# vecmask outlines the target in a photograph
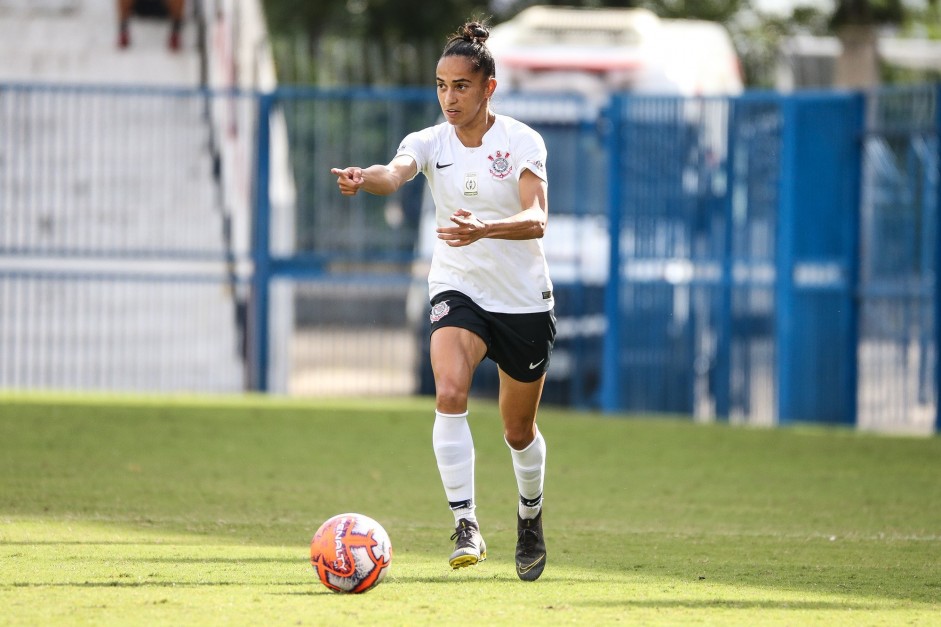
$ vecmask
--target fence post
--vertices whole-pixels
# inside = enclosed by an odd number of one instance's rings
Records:
[[[941,431],[941,83],[936,87],[935,102],[935,129],[937,137],[937,161],[936,165],[938,169],[935,179],[936,183],[935,193],[936,197],[934,223],[936,231],[933,239],[935,247],[934,274],[934,317],[935,395],[935,432]]]
[[[790,368],[791,360],[787,357],[785,348],[793,342],[793,327],[791,314],[794,309],[793,277],[794,251],[793,213],[795,204],[795,163],[797,155],[796,96],[784,96],[779,99],[782,117],[781,164],[778,194],[778,213],[776,231],[774,304],[776,396],[775,423],[789,422],[793,418],[790,406],[793,392],[791,386],[793,379]]]
[[[625,107],[625,100],[624,96],[614,95],[606,111],[608,125],[607,150],[609,161],[607,174],[608,178],[608,209],[609,261],[607,282],[605,287],[604,304],[606,331],[603,339],[601,388],[600,401],[602,410],[606,412],[617,412],[622,406],[620,395],[620,303],[621,259],[620,252],[622,200],[623,196],[622,175],[621,137],[623,125],[623,111]]]
[[[723,202],[724,222],[723,238],[724,238],[721,261],[721,278],[718,288],[720,296],[718,318],[716,326],[715,369],[713,390],[716,420],[728,422],[731,412],[731,364],[733,328],[732,319],[732,305],[735,286],[733,272],[735,249],[733,243],[735,233],[734,214],[734,205],[736,178],[736,149],[741,97],[728,97],[725,167],[726,171],[726,189]]]
[[[577,125],[577,138],[573,163],[587,163],[586,138],[595,138],[598,131],[598,121],[582,115]],[[583,320],[586,313],[586,285],[583,274],[583,262],[577,265],[578,280],[574,281],[572,291],[572,316],[574,320]],[[586,394],[585,377],[577,371],[570,378],[570,402],[573,407],[582,408],[590,407],[597,399],[589,398]],[[587,363],[586,349],[585,347],[589,336],[576,333],[572,336],[571,350],[577,370],[582,370]],[[594,181],[591,177],[578,176],[575,183],[577,197],[584,199],[589,198],[589,191]],[[587,217],[586,207],[588,203],[580,201],[575,205],[576,217],[579,223]]]
[[[249,377],[248,386],[250,390],[264,392],[268,391],[269,352],[269,314],[271,263],[270,238],[270,116],[275,98],[274,93],[258,93],[258,112],[256,138],[256,158],[254,176],[254,195],[251,242],[252,272],[248,322],[248,363]]]
[[[777,381],[777,420],[780,425],[800,420],[852,425],[855,421],[857,326],[855,287],[861,166],[860,137],[863,126],[862,101],[856,94],[805,94],[787,96],[782,103],[783,125],[775,289],[775,322]]]
[[[847,414],[843,423],[856,427],[859,423],[859,372],[860,322],[862,303],[861,295],[862,233],[863,171],[865,156],[868,113],[868,102],[864,93],[856,93],[853,97],[853,106],[857,121],[856,138],[854,145],[853,179],[851,183],[853,191],[851,219],[847,220],[845,224],[849,246],[847,253],[847,270],[846,283],[848,310],[847,314],[848,340],[846,344],[847,378],[845,405]]]

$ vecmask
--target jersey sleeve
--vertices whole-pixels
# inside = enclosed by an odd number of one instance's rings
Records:
[[[544,181],[548,181],[546,169],[547,151],[543,138],[534,130],[522,124],[522,131],[519,135],[516,150],[518,155],[517,168],[517,177],[521,176],[524,170],[530,170]]]
[[[431,162],[434,149],[434,136],[430,129],[423,130],[411,133],[403,139],[398,148],[395,156],[406,155],[411,157],[415,162],[417,166],[416,177],[418,172],[427,173],[426,166]]]

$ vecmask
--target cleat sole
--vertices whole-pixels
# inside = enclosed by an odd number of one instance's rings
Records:
[[[457,569],[476,565],[479,562],[486,560],[486,552],[482,552],[480,556],[473,554],[468,554],[453,556],[449,561],[450,566],[454,569]]]

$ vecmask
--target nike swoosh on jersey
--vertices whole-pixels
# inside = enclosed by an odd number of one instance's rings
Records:
[[[546,359],[541,359],[541,360],[535,363],[536,364],[530,363],[529,365],[529,369],[534,369],[540,365]]]
[[[435,165],[436,169],[441,169],[449,167],[454,164],[453,163],[443,164],[437,163]]]

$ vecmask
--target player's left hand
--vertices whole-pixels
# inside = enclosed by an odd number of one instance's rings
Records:
[[[441,227],[437,229],[438,238],[446,241],[449,246],[456,247],[468,245],[486,236],[487,225],[472,213],[464,209],[459,209],[451,215],[450,220],[456,226],[448,227]]]

